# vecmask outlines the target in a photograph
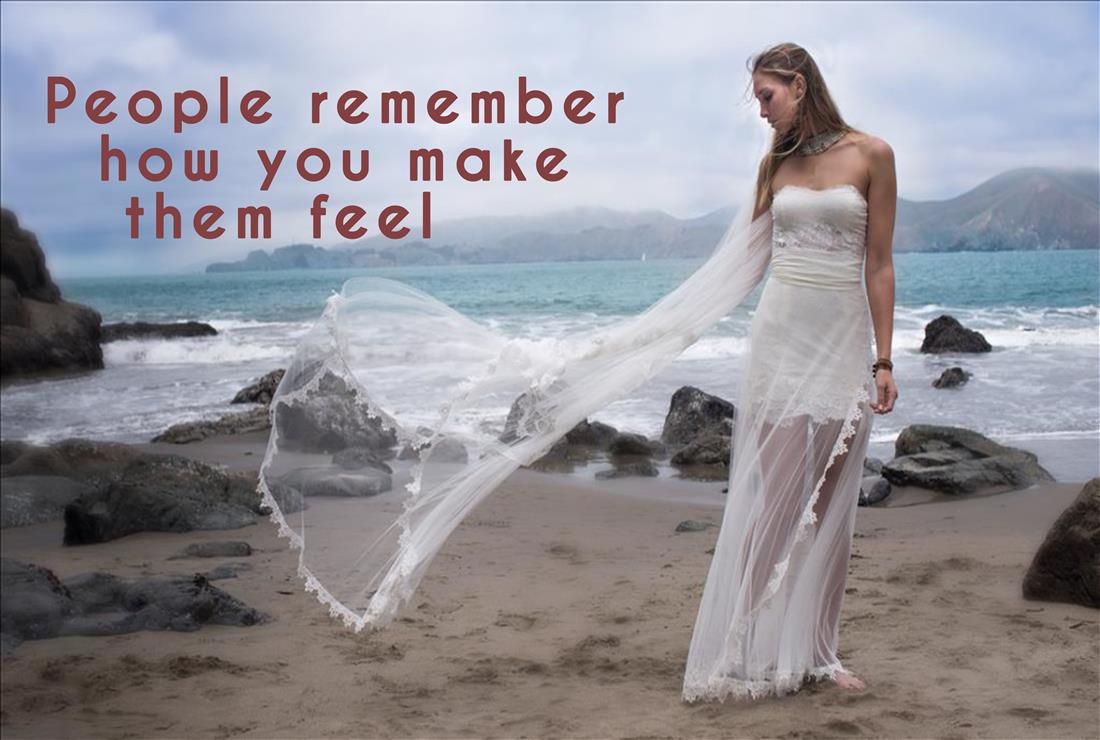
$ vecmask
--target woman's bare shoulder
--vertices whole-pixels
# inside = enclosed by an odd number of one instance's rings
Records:
[[[864,132],[852,132],[853,142],[868,161],[874,161],[893,157],[893,150],[883,138]]]

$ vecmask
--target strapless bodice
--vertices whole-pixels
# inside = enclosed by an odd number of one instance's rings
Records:
[[[789,185],[781,187],[774,195],[771,209],[773,218],[772,276],[785,282],[819,288],[846,289],[858,288],[862,283],[862,270],[866,240],[867,204],[861,192],[854,185],[847,184],[821,190]]]

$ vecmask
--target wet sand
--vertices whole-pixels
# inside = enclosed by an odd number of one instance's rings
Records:
[[[3,733],[5,737],[562,737],[1097,737],[1100,732],[1100,618],[1093,608],[1023,600],[1021,578],[1051,523],[1074,498],[1082,485],[1061,483],[979,498],[860,509],[840,632],[840,658],[869,684],[861,693],[813,683],[787,698],[688,705],[679,700],[684,662],[717,528],[677,534],[676,525],[685,519],[721,522],[724,484],[658,479],[599,481],[520,469],[460,525],[432,564],[416,596],[395,623],[380,632],[354,634],[330,617],[295,575],[297,558],[268,521],[238,530],[181,534],[144,533],[93,546],[62,548],[60,522],[4,530],[2,555],[46,566],[62,577],[97,569],[128,577],[206,570],[232,560],[248,561],[254,570],[214,584],[276,619],[255,627],[208,626],[194,633],[141,632],[111,637],[70,637],[22,643],[3,663]],[[242,469],[259,467],[266,433],[188,445],[146,445]],[[247,559],[168,560],[188,543],[228,539],[248,541],[257,552]]]

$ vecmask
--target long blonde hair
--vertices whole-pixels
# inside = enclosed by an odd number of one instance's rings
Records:
[[[765,206],[768,202],[773,178],[781,163],[796,151],[811,135],[811,130],[817,133],[838,130],[842,132],[859,131],[845,122],[831,96],[820,70],[811,55],[799,45],[787,42],[775,45],[750,58],[747,64],[750,74],[748,98],[752,99],[752,73],[766,73],[777,77],[789,86],[800,75],[806,84],[805,94],[799,99],[791,126],[782,134],[774,132],[769,150],[760,163],[757,179],[757,207]]]

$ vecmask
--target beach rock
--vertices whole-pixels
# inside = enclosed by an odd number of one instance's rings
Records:
[[[269,481],[268,490],[272,498],[284,515],[301,511],[307,509],[308,505],[301,493],[296,489],[284,486],[280,486],[276,483],[272,486]],[[261,503],[257,508],[257,513],[266,516],[271,515],[272,511],[261,499]]]
[[[75,613],[69,591],[51,571],[35,565],[3,557],[0,561],[0,631],[12,641],[49,638],[58,634],[64,621]]]
[[[992,347],[982,334],[974,330],[963,327],[957,319],[949,315],[942,315],[925,325],[925,336],[920,349],[921,353],[976,352],[991,352]]]
[[[683,520],[676,526],[675,531],[678,532],[692,532],[705,531],[707,528],[716,526],[715,524],[708,522],[693,520]]]
[[[596,472],[595,479],[607,479],[638,476],[643,477],[657,477],[660,473],[655,463],[647,459],[614,461],[614,467]]]
[[[39,244],[35,234],[22,228],[13,212],[6,208],[0,208],[0,273],[11,282],[22,298],[48,303],[55,303],[61,299],[60,290],[52,280],[46,265],[44,252]]]
[[[872,457],[866,457],[863,465],[865,473],[876,475],[880,474],[884,463],[880,459]]]
[[[1036,553],[1023,580],[1022,589],[1024,598],[1038,600],[1072,603],[1093,608],[1100,608],[1100,478],[1093,478],[1085,484],[1075,500],[1055,521]]]
[[[30,315],[25,306],[14,281],[0,274],[0,325],[27,326],[30,320]]]
[[[681,446],[688,445],[699,437],[715,435],[731,435],[733,423],[736,417],[736,409],[732,403],[691,386],[683,386],[674,393],[670,401],[670,407],[665,419],[660,440],[670,446]]]
[[[600,422],[591,422],[583,420],[555,442],[553,446],[541,457],[536,460],[528,467],[543,472],[572,472],[577,464],[586,464],[601,454],[609,451],[614,439],[620,434],[614,427]]]
[[[441,462],[464,463],[469,459],[466,446],[456,439],[448,437],[441,437],[434,440],[430,445],[431,451],[427,453],[429,461]],[[421,454],[423,447],[415,451],[411,445],[407,444],[402,447],[397,456],[398,460],[415,459]]]
[[[0,493],[0,528],[16,527],[61,519],[66,506],[80,496],[90,491],[92,487],[76,480],[60,476],[8,476],[4,478]]]
[[[267,373],[255,382],[239,391],[230,403],[258,403],[268,407],[278,386],[285,374],[285,369],[280,368]]]
[[[959,387],[967,382],[972,377],[972,373],[966,371],[961,367],[957,366],[945,369],[942,373],[932,384],[934,388],[954,388]]]
[[[352,470],[368,467],[374,468],[387,473],[393,473],[392,467],[378,457],[375,451],[361,448],[347,448],[335,454],[332,458],[333,463],[345,469]],[[401,451],[409,450],[409,457],[415,457],[417,453],[407,446]],[[405,459],[399,454],[398,459]]]
[[[207,323],[194,321],[168,323],[126,322],[103,324],[101,330],[101,343],[123,340],[144,339],[173,339],[210,336],[214,336],[218,333],[216,329]]]
[[[210,436],[239,434],[270,429],[271,424],[269,410],[265,407],[259,407],[242,412],[232,413],[210,421],[186,422],[174,425],[156,436],[150,441],[177,444],[186,444],[200,441]]]
[[[619,433],[614,427],[598,421],[589,422],[586,418],[567,433],[564,438],[571,447],[586,447],[606,451],[612,440]]]
[[[74,545],[108,541],[141,531],[159,531],[178,532],[239,528],[254,523],[259,509],[259,500],[246,475],[232,475],[205,464],[175,455],[147,455],[134,460],[126,466],[119,478],[100,490],[80,497],[65,508],[64,545]]]
[[[92,308],[62,300],[60,291],[49,275],[44,254],[34,234],[21,228],[13,212],[3,207],[0,211],[0,315],[0,377],[20,375],[29,376],[51,370],[102,369],[103,363],[100,337],[101,315]]]
[[[204,575],[159,577],[127,581],[107,573],[86,573],[64,580],[64,586],[70,594],[75,613],[63,622],[57,634],[95,636],[122,634],[140,630],[195,631],[205,624],[251,626],[269,621],[271,616],[250,607],[227,593],[211,585]]]
[[[572,454],[573,448],[564,436],[554,443],[549,450],[530,464],[524,467],[541,472],[554,473],[568,473],[573,471],[577,461]]]
[[[884,478],[878,475],[866,476],[862,479],[858,503],[859,506],[870,506],[885,500],[890,494],[892,490],[890,483]]]
[[[145,454],[133,446],[115,442],[94,441],[80,438],[70,438],[45,446],[32,445],[20,442],[5,442],[3,446],[3,464],[0,468],[0,476],[6,477],[23,476],[62,476],[78,480],[89,485],[96,485],[114,477],[130,462]]]
[[[244,541],[210,541],[191,544],[169,559],[192,558],[229,557],[240,557],[249,556],[253,553],[250,544]]]
[[[499,437],[500,441],[506,444],[511,444],[521,439],[540,434],[547,430],[545,421],[534,411],[536,407],[536,400],[544,395],[548,395],[564,389],[564,383],[557,379],[544,388],[533,388],[525,391],[515,398],[509,410],[502,433]]]
[[[684,447],[672,455],[670,462],[674,465],[681,466],[713,466],[720,467],[728,471],[731,452],[731,437],[713,429],[699,435]]]
[[[381,417],[369,415],[366,401],[359,398],[357,389],[328,369],[319,370],[322,374],[315,389],[310,389],[301,397],[286,398],[281,396],[273,401],[280,443],[284,448],[307,452],[334,453],[349,447],[358,447],[376,451],[380,457],[394,457],[397,439],[395,430],[385,428]],[[301,370],[292,375],[292,381],[284,391],[288,393],[304,386],[311,378],[309,371]]]
[[[337,466],[322,467],[318,466],[297,468],[282,476],[269,480],[269,486],[282,492],[289,490],[294,491],[304,497],[317,496],[358,497],[372,496],[392,490],[392,476],[376,469],[367,468],[356,471],[350,471]]]
[[[630,455],[639,456],[653,456],[665,452],[665,448],[662,442],[651,440],[641,434],[625,432],[618,432],[608,443],[607,452],[614,456]]]
[[[895,443],[895,457],[883,465],[882,476],[893,485],[918,487],[950,494],[972,494],[992,489],[1009,490],[1024,488],[1036,483],[1055,481],[1051,474],[1040,466],[1034,454],[1021,449],[1004,446],[974,431],[958,427],[931,425],[910,425],[900,433]]]

